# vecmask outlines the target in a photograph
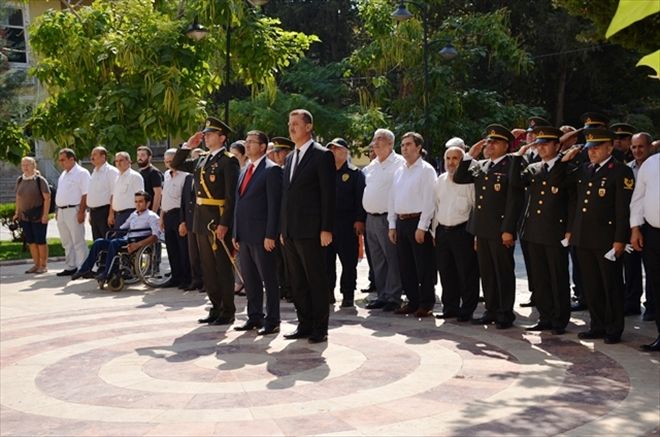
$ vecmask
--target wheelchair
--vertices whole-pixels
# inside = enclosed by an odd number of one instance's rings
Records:
[[[119,292],[126,286],[141,282],[151,288],[159,288],[169,281],[171,274],[165,243],[163,236],[159,234],[159,239],[155,242],[145,246],[132,253],[128,253],[127,245],[121,247],[112,260],[107,261],[107,250],[101,250],[96,263],[99,271],[104,270],[106,262],[110,262],[110,276],[105,280],[97,280],[100,289],[107,287],[110,291]],[[106,234],[106,239],[117,238],[130,232],[150,231],[150,229],[111,229]],[[129,239],[130,243],[138,239]]]

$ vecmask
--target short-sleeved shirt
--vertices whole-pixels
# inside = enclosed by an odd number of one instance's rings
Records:
[[[26,221],[27,217],[23,213],[44,203],[43,194],[50,194],[50,189],[46,180],[46,179],[39,175],[35,175],[34,177],[28,178],[21,176],[17,179],[15,190],[17,203],[16,208],[19,214],[21,220]]]
[[[146,167],[139,170],[144,180],[144,190],[150,195],[153,200],[154,197],[154,188],[162,187],[163,180],[163,176],[161,172],[155,167],[152,164]]]
[[[139,173],[131,168],[129,168],[124,173],[120,173],[116,181],[112,194],[112,209],[115,211],[123,211],[129,209],[134,209],[135,205],[135,192],[144,190],[144,179]]]
[[[62,172],[59,177],[55,201],[57,206],[60,207],[75,205],[79,205],[83,196],[87,195],[89,185],[91,178],[89,171],[76,163],[71,170]]]

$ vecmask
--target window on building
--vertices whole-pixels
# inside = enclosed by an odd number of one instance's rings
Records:
[[[3,51],[8,58],[9,62],[14,63],[27,64],[27,44],[25,32],[25,26],[24,11],[22,8],[13,6],[5,6],[0,12],[0,37],[2,38],[4,47]]]

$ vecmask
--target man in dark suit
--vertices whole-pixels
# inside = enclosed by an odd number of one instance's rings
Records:
[[[591,339],[604,338],[605,344],[619,343],[624,327],[624,301],[622,256],[626,243],[629,239],[629,207],[634,185],[634,177],[631,169],[613,157],[613,145],[614,133],[606,128],[599,128],[584,129],[589,163],[582,164],[574,176],[577,180],[577,196],[574,211],[575,216],[571,228],[571,244],[575,245],[583,279],[586,301],[590,316],[590,329],[578,334],[579,339]]]
[[[284,337],[288,339],[308,338],[311,343],[318,343],[327,341],[329,310],[327,277],[324,260],[324,248],[332,243],[333,234],[335,201],[335,166],[333,154],[312,139],[313,121],[312,114],[302,108],[290,112],[288,124],[290,137],[295,144],[295,151],[288,156],[285,164],[281,216],[281,236],[289,266],[293,296],[298,318],[298,328]]]
[[[227,136],[231,131],[227,125],[215,118],[209,117],[206,121],[205,130],[196,133],[177,151],[171,164],[174,169],[185,171],[195,174],[196,204],[193,220],[193,230],[196,235],[201,260],[205,287],[212,305],[208,316],[198,321],[214,325],[225,325],[233,323],[235,312],[232,263],[228,252],[231,247],[231,228],[233,220],[234,197],[239,171],[239,162],[225,147]],[[196,159],[187,159],[192,149],[199,147],[203,139],[210,152]]]
[[[182,190],[181,203],[180,209],[181,213],[179,229],[179,235],[186,237],[188,246],[189,262],[191,270],[191,282],[183,289],[187,291],[199,290],[201,292],[205,292],[203,284],[203,276],[196,235],[193,231],[193,223],[194,211],[196,203],[196,194],[194,184],[194,174],[187,174]],[[199,157],[201,149],[195,149],[191,154],[194,159]]]
[[[561,161],[559,138],[562,134],[561,130],[548,126],[538,126],[534,128],[535,138],[535,146],[540,160],[525,167],[524,153],[531,147],[531,143],[524,146],[513,156],[509,176],[511,187],[520,192],[526,190],[526,200],[520,230],[520,241],[526,243],[529,254],[526,268],[533,274],[528,277],[528,281],[533,281],[529,288],[534,290],[534,302],[539,312],[539,322],[526,330],[531,331],[551,330],[556,335],[563,334],[570,318],[570,297],[567,242],[561,243],[567,236],[569,195],[573,193],[566,181],[567,163]]]
[[[461,184],[475,183],[476,205],[468,229],[476,238],[477,246],[477,256],[484,294],[486,310],[482,317],[472,320],[476,324],[488,324],[495,323],[498,329],[510,328],[515,318],[513,310],[515,295],[514,251],[516,227],[522,201],[522,196],[519,192],[509,189],[508,177],[511,159],[507,152],[514,137],[504,126],[493,124],[486,127],[486,138],[475,144],[465,156],[454,176],[454,182]],[[485,146],[488,158],[471,165],[473,160],[479,156]]]
[[[258,334],[263,335],[279,332],[280,317],[279,304],[279,292],[276,271],[276,243],[279,232],[280,209],[282,190],[282,169],[266,157],[266,151],[268,144],[268,137],[261,131],[254,130],[247,133],[245,144],[246,155],[249,161],[239,177],[236,198],[233,240],[235,249],[240,251],[240,265],[247,296],[248,322],[234,329],[241,331],[259,329]],[[264,321],[263,304],[264,286],[266,294],[266,315]]]

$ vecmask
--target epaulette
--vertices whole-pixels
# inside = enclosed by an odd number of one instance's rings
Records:
[[[234,154],[230,152],[225,150],[224,153],[224,155],[230,158],[236,157],[235,156]]]

